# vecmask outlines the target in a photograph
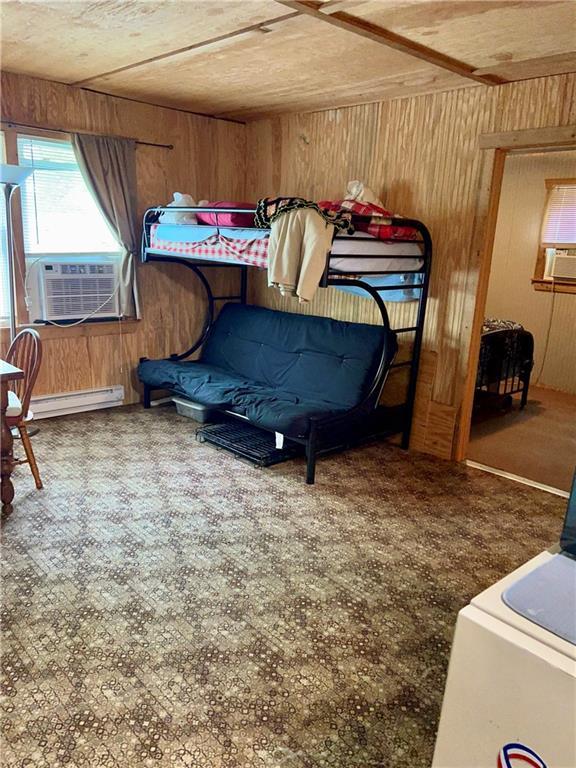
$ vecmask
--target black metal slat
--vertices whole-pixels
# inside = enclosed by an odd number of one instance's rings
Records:
[[[335,279],[358,276],[359,277],[367,277],[391,275],[399,275],[424,274],[424,272],[420,270],[408,270],[404,269],[390,270],[377,270],[363,271],[356,269],[352,269],[348,271],[330,270],[329,273],[331,279]],[[413,283],[406,283],[401,287],[420,287],[424,284],[421,282],[417,282]]]
[[[201,427],[196,432],[196,436],[200,441],[204,441],[229,451],[240,457],[244,458],[261,467],[268,466],[288,460],[302,453],[302,447],[296,444],[288,442],[280,449],[276,448],[274,435],[250,424],[242,421],[235,421]]]
[[[424,287],[418,284],[399,284],[401,285],[383,286],[372,286],[378,291],[405,290],[418,290],[422,291]]]

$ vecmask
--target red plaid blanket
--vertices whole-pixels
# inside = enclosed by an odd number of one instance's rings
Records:
[[[352,200],[341,200],[337,201],[319,201],[319,207],[334,212],[344,210],[352,212],[352,222],[356,231],[365,232],[380,240],[413,240],[418,239],[417,231],[409,227],[392,226],[388,220],[397,217],[393,213],[373,204]]]

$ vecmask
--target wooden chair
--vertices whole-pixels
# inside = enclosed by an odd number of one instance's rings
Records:
[[[8,362],[24,371],[24,378],[18,381],[13,382],[13,387],[8,393],[8,408],[6,414],[6,420],[9,428],[18,428],[27,459],[17,460],[18,464],[29,463],[37,490],[43,487],[26,424],[31,417],[29,413],[29,406],[32,393],[40,367],[42,355],[41,340],[38,332],[32,329],[24,329],[15,337],[10,346],[6,358]]]

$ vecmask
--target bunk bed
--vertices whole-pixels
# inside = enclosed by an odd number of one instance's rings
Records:
[[[379,311],[383,333],[378,363],[374,366],[360,402],[337,416],[326,420],[311,419],[307,432],[288,436],[290,445],[301,443],[307,457],[307,483],[313,483],[316,456],[341,449],[370,438],[401,435],[401,446],[408,449],[422,342],[429,282],[432,251],[431,238],[425,226],[417,220],[390,217],[380,220],[379,238],[362,230],[349,234],[338,233],[333,240],[318,288],[330,287],[361,295],[374,302]],[[224,302],[247,303],[247,284],[249,270],[267,268],[267,247],[270,230],[247,225],[255,213],[255,208],[183,207],[154,206],[144,213],[141,256],[144,263],[165,262],[177,263],[193,271],[203,288],[206,299],[206,312],[201,332],[185,351],[172,354],[168,360],[174,363],[187,360],[207,342],[215,325],[216,308]],[[231,295],[214,295],[209,280],[210,268],[236,268],[240,272],[239,291]],[[392,405],[381,405],[381,396],[388,374],[398,369],[405,369],[408,373],[404,398]],[[392,328],[387,307],[388,302],[413,302],[413,321],[403,327]],[[175,211],[212,216],[210,223],[162,223],[161,214]],[[146,373],[147,358],[141,358],[139,376],[144,386],[143,401],[145,407],[150,407],[152,391],[160,388]],[[408,340],[409,355],[398,361],[390,354],[390,337]],[[243,413],[226,410],[226,417],[246,419]],[[244,455],[239,446],[236,454]]]

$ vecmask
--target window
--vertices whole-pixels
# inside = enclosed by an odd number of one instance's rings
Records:
[[[547,180],[548,196],[541,237],[542,245],[546,247],[557,248],[576,246],[576,182],[570,182],[559,180]]]
[[[0,325],[4,325],[8,323],[10,306],[8,271],[8,251],[6,225],[6,216],[3,189],[0,203]],[[0,163],[6,163],[5,142],[4,132],[0,132]]]
[[[119,246],[84,181],[79,168],[70,142],[24,135],[19,135],[17,139],[18,164],[35,168],[23,185],[21,191],[24,249],[26,256],[101,253],[120,253]]]
[[[539,251],[533,283],[536,290],[551,290],[576,293],[576,179],[546,179],[547,196],[542,223]]]

